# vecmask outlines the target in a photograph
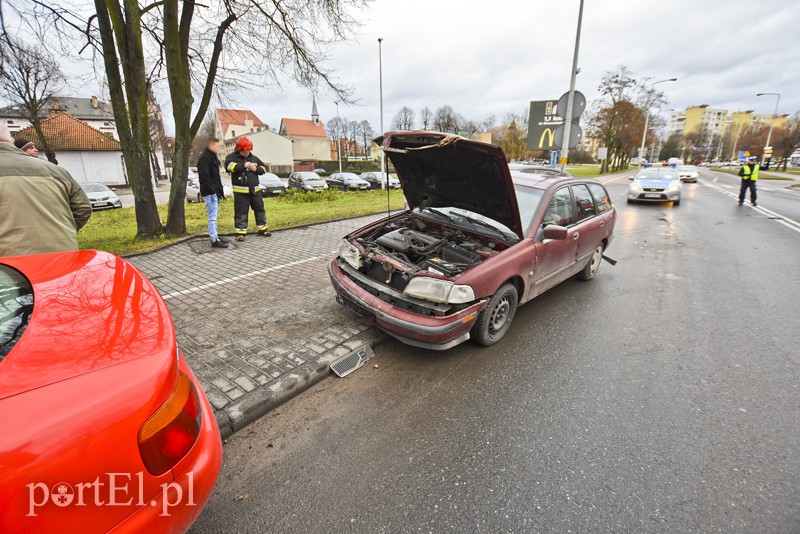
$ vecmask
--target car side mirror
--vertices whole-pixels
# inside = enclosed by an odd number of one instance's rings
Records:
[[[114,187],[111,188],[110,187],[111,191],[115,192],[116,190],[116,188],[112,188]]]
[[[568,231],[566,227],[554,224],[550,224],[544,228],[544,233],[543,235],[544,239],[564,240],[567,239]]]

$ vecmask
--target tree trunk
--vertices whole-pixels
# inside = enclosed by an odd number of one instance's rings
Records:
[[[125,0],[125,15],[117,0],[95,0],[95,4],[110,98],[127,172],[133,195],[137,224],[137,238],[150,237],[163,233],[151,181],[149,135],[149,125],[147,109],[147,93],[138,4],[132,0]]]
[[[58,166],[58,162],[55,153],[51,148],[49,143],[43,132],[41,125],[41,120],[39,119],[38,115],[31,115],[31,123],[41,144],[41,148],[45,154],[48,161]]]

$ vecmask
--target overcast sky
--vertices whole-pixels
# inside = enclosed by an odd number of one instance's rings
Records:
[[[556,98],[568,89],[579,0],[548,1],[528,0],[426,0],[376,1],[358,16],[363,23],[352,40],[335,46],[328,64],[339,80],[351,86],[360,105],[340,108],[340,114],[352,120],[368,119],[379,131],[378,37],[383,37],[384,125],[388,130],[393,115],[404,104],[417,111],[426,104],[432,109],[447,103],[466,117],[477,120],[526,110],[530,100]],[[623,63],[639,76],[657,79],[677,77],[678,82],[661,85],[670,101],[663,111],[702,103],[730,110],[752,109],[762,113],[773,113],[775,98],[754,96],[759,92],[782,92],[779,114],[800,111],[800,0],[586,0],[577,86],[592,103],[601,74]],[[271,127],[277,128],[281,117],[309,117],[312,94],[288,81],[283,88],[226,96],[244,108],[250,108]],[[336,114],[332,95],[322,92],[316,96],[322,121],[327,121]],[[90,97],[91,85],[80,90]]]
[[[556,98],[568,89],[579,0],[554,1],[520,0],[465,1],[457,0],[376,1],[363,15],[364,23],[354,40],[338,46],[329,64],[341,80],[352,85],[361,105],[340,109],[340,114],[350,119],[368,119],[379,131],[378,37],[383,37],[384,125],[388,130],[393,114],[404,104],[415,109],[449,104],[468,118],[502,117],[510,111],[523,112],[531,100]],[[587,0],[585,7],[577,87],[592,101],[603,72],[624,63],[636,74],[660,79],[677,77],[679,81],[661,85],[670,101],[663,111],[703,103],[729,110],[752,109],[762,113],[773,113],[775,97],[755,97],[758,92],[782,92],[779,113],[793,113],[800,110],[800,2],[796,0],[667,0]],[[305,89],[288,88],[279,94],[252,94],[245,101],[268,125],[277,127],[281,117],[307,117],[310,111],[310,96]],[[317,101],[322,120],[330,119],[336,111],[330,95],[320,94]]]

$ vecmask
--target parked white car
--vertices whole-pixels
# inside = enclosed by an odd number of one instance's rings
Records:
[[[83,189],[90,201],[93,210],[121,208],[122,204],[120,199],[116,193],[112,189],[105,185],[100,183],[88,183],[86,184],[81,184],[81,188]]]
[[[199,178],[196,173],[190,173],[187,181],[186,194],[186,200],[188,203],[195,202],[203,203],[203,199],[201,193],[200,193]],[[233,195],[233,191],[231,186],[227,184],[223,184],[223,191],[225,196],[229,197]]]

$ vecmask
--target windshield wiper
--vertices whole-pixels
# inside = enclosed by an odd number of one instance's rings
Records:
[[[427,207],[422,209],[422,211],[428,211],[435,214],[445,218],[446,219],[450,221],[455,223],[456,222],[452,216],[435,208]]]

